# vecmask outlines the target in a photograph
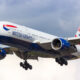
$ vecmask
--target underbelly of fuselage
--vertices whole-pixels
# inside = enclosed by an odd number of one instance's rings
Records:
[[[65,50],[64,52],[63,49],[61,53],[61,51],[47,50],[43,49],[42,47],[35,43],[31,43],[27,41],[22,40],[15,38],[4,36],[0,36],[0,43],[6,45],[18,48],[24,50],[28,51],[32,51],[36,53],[36,55],[37,55],[41,57],[53,57],[54,58],[66,55],[67,54],[72,53],[68,50]],[[73,51],[73,50],[72,49],[72,51]]]

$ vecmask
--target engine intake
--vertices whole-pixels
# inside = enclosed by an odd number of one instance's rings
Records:
[[[68,48],[70,47],[70,43],[66,40],[61,38],[57,38],[53,40],[51,44],[52,48],[52,49],[57,50]]]

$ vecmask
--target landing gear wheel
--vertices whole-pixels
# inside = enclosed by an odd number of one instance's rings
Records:
[[[67,59],[66,61],[64,58],[60,58],[60,60],[64,63],[62,64],[68,65]]]
[[[32,69],[32,65],[29,65],[29,69]]]
[[[68,62],[66,60],[64,64],[67,65],[68,65]]]
[[[24,64],[21,62],[20,61],[20,65],[22,68]]]
[[[25,70],[28,70],[28,67],[24,67]]]
[[[26,60],[24,63],[20,62],[20,66],[24,68],[25,70],[30,69],[31,70],[32,69],[32,65],[30,65]]]
[[[27,68],[32,69],[32,65],[31,65],[26,61],[24,62],[25,68]]]
[[[64,58],[56,58],[55,61],[62,66],[65,64],[66,65],[68,65],[67,59],[66,61]]]
[[[62,66],[63,66],[63,64],[59,58],[56,58],[55,61]]]

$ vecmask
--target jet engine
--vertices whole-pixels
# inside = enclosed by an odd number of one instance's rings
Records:
[[[6,56],[6,51],[4,49],[0,48],[0,60],[4,59]]]
[[[57,38],[53,40],[51,44],[52,49],[57,50],[65,49],[70,47],[70,43],[66,40],[61,38]]]

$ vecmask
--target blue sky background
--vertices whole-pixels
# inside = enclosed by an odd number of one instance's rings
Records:
[[[75,33],[80,24],[80,1],[78,0],[0,0],[0,20],[3,21],[8,21],[23,25],[28,26],[32,28],[34,28],[42,31],[47,32],[51,34],[54,34],[58,36],[62,36],[66,37],[70,36],[74,36]]]

